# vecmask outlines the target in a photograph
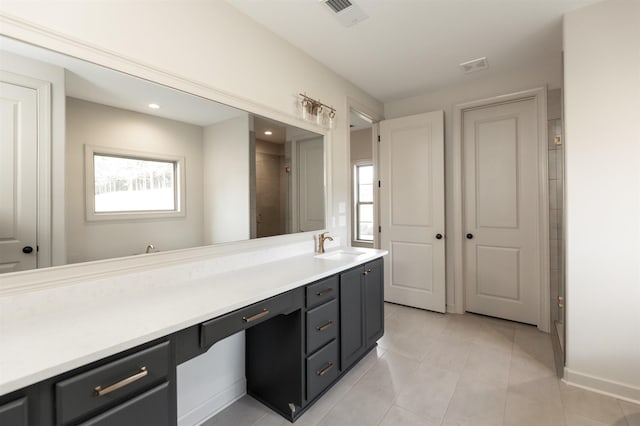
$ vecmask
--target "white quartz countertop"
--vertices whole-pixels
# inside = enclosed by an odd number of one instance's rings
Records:
[[[306,254],[240,268],[195,279],[190,278],[165,280],[151,279],[143,273],[131,274],[125,288],[122,279],[113,283],[106,277],[99,283],[79,283],[69,286],[0,297],[0,396],[111,355],[307,284],[387,254],[384,250],[349,248],[328,253],[327,258]],[[251,264],[250,255],[245,264]]]

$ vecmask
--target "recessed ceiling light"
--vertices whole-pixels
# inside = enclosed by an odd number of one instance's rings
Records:
[[[269,130],[268,130],[264,132],[264,134],[269,136],[273,134],[273,132]]]
[[[152,103],[148,104],[148,107],[152,109],[158,109],[161,107],[157,104],[155,103]]]

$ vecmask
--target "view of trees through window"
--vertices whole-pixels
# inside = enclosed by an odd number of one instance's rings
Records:
[[[356,240],[367,241],[373,241],[373,165],[369,164],[361,164],[355,166],[355,193],[356,231]]]
[[[95,212],[162,211],[176,210],[176,163],[172,161],[165,161],[94,154],[95,208]]]

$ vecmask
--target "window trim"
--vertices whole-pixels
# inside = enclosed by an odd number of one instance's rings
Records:
[[[181,217],[186,216],[186,190],[185,167],[185,158],[181,156],[144,152],[118,148],[84,145],[85,200],[85,217],[87,221],[107,221],[155,219]],[[95,179],[94,158],[95,154],[102,155],[156,161],[172,162],[176,165],[174,190],[175,204],[175,209],[166,211],[153,211],[95,212]]]
[[[373,246],[375,242],[375,233],[372,240],[367,240],[359,239],[359,211],[358,206],[361,204],[370,204],[375,207],[375,195],[374,197],[374,201],[370,202],[359,203],[358,196],[358,180],[357,173],[358,167],[367,166],[375,167],[372,160],[359,160],[352,162],[352,171],[351,175],[352,183],[352,195],[353,201],[352,212],[353,210],[352,219],[353,224],[352,226],[353,230],[352,235],[352,242],[360,245]],[[374,175],[374,193],[375,191],[375,173]],[[375,228],[375,221],[374,226]]]

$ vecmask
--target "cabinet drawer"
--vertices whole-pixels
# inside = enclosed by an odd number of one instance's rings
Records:
[[[27,398],[20,398],[20,399],[4,404],[0,405],[0,425],[5,426],[28,426],[27,407]]]
[[[289,312],[295,307],[295,290],[265,300],[214,319],[202,323],[200,329],[200,347],[207,347],[212,345],[222,339],[280,314]]]
[[[170,419],[169,408],[171,404],[169,400],[170,396],[168,383],[163,384],[121,404],[110,410],[81,424],[80,426],[168,426],[171,424]]]
[[[152,347],[57,383],[55,387],[57,424],[66,424],[86,415],[105,409],[134,396],[153,385],[166,379],[169,373],[170,354],[168,341]],[[102,391],[102,395],[98,395],[98,391]]]
[[[312,355],[307,358],[306,366],[307,368],[307,399],[311,400],[319,394],[337,378],[338,374],[338,350],[337,341],[335,340]]]
[[[306,304],[307,308],[313,307],[332,299],[336,298],[338,293],[338,276],[334,275],[306,287]]]
[[[310,310],[306,313],[307,339],[307,353],[309,354],[331,340],[337,338],[338,322],[338,304],[336,300],[332,300],[324,304]]]

